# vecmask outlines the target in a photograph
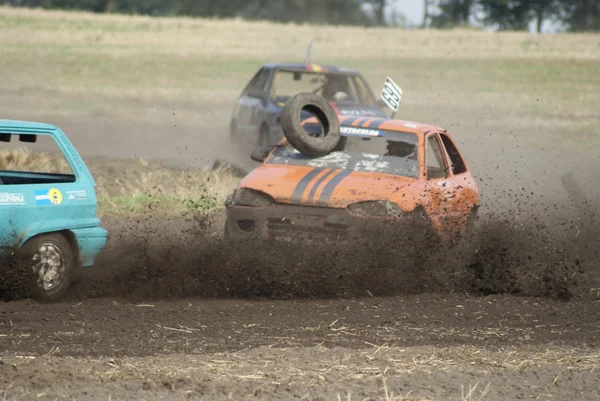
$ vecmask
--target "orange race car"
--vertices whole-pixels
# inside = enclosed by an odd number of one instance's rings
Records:
[[[232,239],[257,238],[301,238],[337,241],[343,239],[373,238],[372,233],[387,227],[396,228],[395,233],[404,232],[411,238],[416,238],[415,233],[428,231],[443,239],[449,239],[462,232],[476,215],[479,203],[478,188],[459,150],[446,130],[435,126],[395,119],[364,117],[339,117],[340,142],[333,150],[322,156],[310,157],[299,151],[286,139],[277,145],[255,149],[252,158],[263,163],[246,176],[227,201],[226,237]],[[317,116],[301,123],[307,133],[320,130],[322,119]]]

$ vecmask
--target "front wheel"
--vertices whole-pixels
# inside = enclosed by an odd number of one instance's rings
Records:
[[[68,240],[61,234],[54,233],[40,235],[31,239],[24,244],[19,251],[20,261],[30,274],[32,274],[29,286],[30,295],[34,299],[44,302],[54,302],[64,297],[71,283],[75,267],[75,259],[72,247]]]

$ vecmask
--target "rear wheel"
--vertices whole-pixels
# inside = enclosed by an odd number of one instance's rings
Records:
[[[71,283],[75,267],[75,258],[72,247],[68,240],[62,235],[57,233],[40,235],[30,239],[23,245],[19,251],[19,256],[20,262],[24,268],[26,268],[31,276],[29,287],[31,297],[39,301],[51,302],[59,300],[66,294]]]

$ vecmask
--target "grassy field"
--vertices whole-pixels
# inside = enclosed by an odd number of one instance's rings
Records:
[[[307,26],[194,19],[115,16],[0,8],[0,73],[7,78],[2,81],[4,115],[29,109],[38,115],[58,115],[83,118],[91,117],[159,122],[172,113],[187,124],[206,124],[208,118],[226,126],[234,99],[261,64],[272,61],[303,61],[308,41],[314,39],[313,61],[337,64],[363,71],[377,93],[386,75],[391,75],[405,89],[404,103],[400,115],[410,119],[424,120],[450,128],[459,124],[462,131],[477,133],[482,130],[493,132],[501,140],[509,140],[515,131],[535,131],[524,139],[535,143],[550,139],[562,146],[598,150],[597,131],[600,115],[597,105],[600,89],[600,38],[596,35],[534,35],[526,33],[491,33],[472,31],[407,31],[377,28]],[[564,136],[566,130],[575,135]]]

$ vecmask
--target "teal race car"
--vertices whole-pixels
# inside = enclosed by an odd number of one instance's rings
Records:
[[[94,179],[79,154],[63,132],[57,127],[47,124],[0,119],[0,263],[6,276],[10,268],[22,268],[26,275],[27,291],[32,298],[42,301],[56,301],[67,293],[74,274],[79,267],[92,266],[98,253],[106,246],[108,232],[100,226],[100,220],[97,216],[97,202]],[[53,154],[53,159],[43,155]]]

